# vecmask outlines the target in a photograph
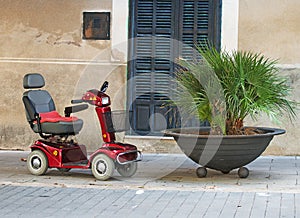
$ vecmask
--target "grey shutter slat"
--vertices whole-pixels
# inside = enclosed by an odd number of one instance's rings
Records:
[[[153,1],[149,0],[144,0],[142,1],[136,1],[138,2],[137,5],[138,8],[137,13],[137,31],[139,34],[146,33],[151,34],[153,25],[153,12],[154,8]]]
[[[200,58],[196,56],[197,54],[193,49],[195,43],[204,42],[209,39],[210,16],[211,12],[210,8],[213,1],[205,0],[196,0],[198,1],[190,0],[183,0],[182,27],[182,36],[181,40],[187,47],[183,48],[181,52],[183,58],[187,59]]]
[[[142,0],[135,0],[136,9],[135,13],[136,21],[136,27],[134,36],[136,45],[135,50],[135,54],[136,60],[133,61],[134,65],[133,71],[133,75],[135,79],[133,101],[133,115],[135,123],[134,124],[134,131],[139,134],[148,134],[150,130],[149,119],[152,114],[156,113],[160,113],[164,112],[160,109],[161,101],[164,97],[169,95],[170,72],[173,70],[172,64],[173,57],[172,50],[173,26],[174,6],[172,0],[158,0],[154,1]],[[159,131],[159,126],[155,119],[150,121],[155,131]]]

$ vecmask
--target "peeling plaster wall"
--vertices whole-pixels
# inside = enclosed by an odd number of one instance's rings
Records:
[[[300,22],[300,0],[240,0],[239,17],[239,35],[238,48],[241,50],[248,50],[261,53],[267,57],[274,59],[278,59],[279,63],[280,73],[288,78],[293,90],[292,94],[290,98],[300,103],[300,30],[299,26]],[[298,118],[292,122],[286,117],[282,117],[280,124],[275,124],[269,121],[267,117],[263,116],[259,117],[258,121],[253,121],[249,119],[246,124],[253,125],[277,127],[286,129],[287,133],[284,135],[275,137],[265,154],[284,155],[300,155],[299,137],[300,119],[300,114],[298,109]]]
[[[102,50],[110,46],[110,41],[104,41],[82,40],[82,11],[111,11],[111,0],[105,0],[74,1],[66,0],[62,0],[40,1],[36,0],[22,1],[13,1],[0,1],[1,5],[0,14],[1,21],[0,28],[0,57],[29,58],[51,58],[58,59],[62,58],[71,59],[83,59],[90,60]]]
[[[87,11],[112,11],[112,0],[53,0],[49,1],[43,0],[30,0],[22,1],[16,0],[6,1],[0,0],[0,77],[1,81],[0,92],[0,148],[9,148],[26,149],[39,136],[32,132],[26,120],[22,97],[24,90],[22,86],[23,76],[28,73],[42,73],[46,81],[46,88],[54,98],[58,112],[63,113],[64,107],[70,105],[70,100],[75,97],[79,98],[84,91],[91,88],[98,88],[105,79],[111,81],[108,93],[117,101],[113,104],[113,108],[123,108],[125,104],[125,89],[119,84],[124,84],[126,77],[126,66],[122,64],[110,64],[111,56],[111,40],[102,41],[96,40],[82,40],[82,12]],[[78,113],[77,116],[83,118],[85,122],[82,134],[78,138],[80,142],[89,145],[89,149],[93,150],[101,144],[99,129],[99,124],[95,121],[94,108],[90,107],[89,111]],[[114,93],[118,91],[118,96]]]
[[[12,0],[8,1],[0,0],[0,78],[2,83],[0,87],[0,148],[9,148],[26,149],[38,136],[32,132],[26,120],[23,104],[21,100],[23,91],[22,79],[25,74],[31,72],[38,72],[43,74],[46,80],[46,88],[52,95],[55,100],[58,111],[62,113],[64,108],[73,97],[79,97],[87,88],[98,88],[104,79],[111,81],[108,92],[112,97],[114,109],[123,108],[126,100],[125,95],[126,65],[121,63],[111,63],[112,58],[111,49],[113,40],[101,41],[82,40],[82,11],[113,11],[113,5],[118,6],[117,0],[47,0]],[[279,58],[282,74],[288,76],[294,91],[291,98],[300,102],[300,59],[299,0],[239,0],[238,48],[244,50],[250,50],[262,53],[271,58]],[[276,126],[288,130],[286,135],[277,137],[268,148],[266,154],[287,155],[300,154],[298,135],[300,124],[299,118],[292,123],[283,118],[283,123]],[[90,150],[94,150],[101,143],[98,122],[92,107],[87,110],[76,115],[84,119],[85,123],[82,131],[78,138],[81,143],[88,145]],[[137,142],[133,139],[134,143],[142,145],[142,150],[153,152],[162,151],[180,152],[174,143],[156,139],[152,142],[146,139]],[[248,120],[247,125],[274,126],[267,118],[263,117],[255,122]],[[112,23],[116,24],[120,23],[124,24],[124,20],[119,21],[112,18]],[[116,30],[115,35],[122,34],[118,28],[113,28]],[[121,15],[119,19],[125,19]]]

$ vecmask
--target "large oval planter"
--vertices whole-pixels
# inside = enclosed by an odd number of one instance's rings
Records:
[[[199,129],[192,128],[176,129],[169,129],[164,131],[165,135],[174,137],[174,138],[181,149],[188,157],[198,164],[202,165],[203,167],[197,169],[197,175],[200,177],[205,177],[207,172],[205,168],[208,168],[220,171],[224,173],[229,173],[232,169],[240,168],[239,173],[240,178],[244,178],[248,176],[249,172],[247,168],[243,167],[257,158],[263,153],[275,135],[285,134],[285,130],[273,128],[260,127],[256,128],[265,133],[262,134],[250,135],[228,135],[224,136],[216,135],[208,135],[209,129],[207,126]]]

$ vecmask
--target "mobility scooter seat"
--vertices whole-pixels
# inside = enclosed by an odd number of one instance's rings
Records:
[[[33,131],[42,135],[44,134],[59,135],[73,135],[77,134],[81,130],[83,125],[83,121],[75,117],[64,117],[58,114],[56,111],[55,105],[53,100],[49,93],[45,90],[40,90],[45,84],[44,79],[41,74],[34,73],[36,74],[28,74],[24,76],[23,85],[24,89],[30,89],[23,94],[23,102],[25,107],[27,120],[30,124]],[[39,89],[37,90],[31,90],[33,89]]]

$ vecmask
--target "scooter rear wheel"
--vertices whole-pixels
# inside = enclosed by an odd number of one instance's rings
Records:
[[[45,174],[48,168],[48,160],[46,156],[43,151],[39,150],[34,150],[28,155],[27,162],[27,167],[30,172],[34,175],[41,175]]]
[[[137,163],[135,162],[131,162],[133,163],[129,163],[124,165],[118,164],[117,169],[117,170],[121,176],[126,177],[130,177],[134,175],[136,173],[137,169]]]
[[[113,160],[106,155],[104,154],[99,154],[95,156],[92,162],[92,167],[91,165],[93,175],[96,179],[104,181],[105,180],[109,179],[113,174],[115,167]]]

